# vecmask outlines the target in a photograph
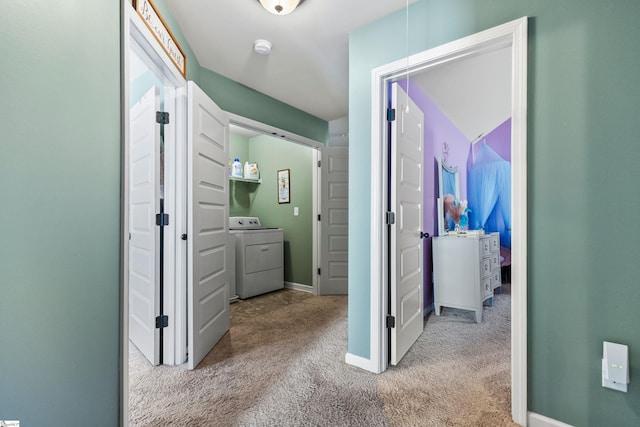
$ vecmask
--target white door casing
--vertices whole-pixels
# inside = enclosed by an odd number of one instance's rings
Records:
[[[159,212],[160,186],[160,126],[156,122],[156,113],[160,107],[159,89],[154,86],[130,109],[130,139],[129,168],[130,172],[129,189],[130,196],[129,213],[129,338],[149,361],[154,365],[159,365],[159,329],[155,329],[155,319],[159,314],[159,229],[155,224],[155,215]]]
[[[187,221],[188,225],[187,248],[188,282],[188,368],[193,370],[229,329],[230,325],[229,308],[230,273],[227,267],[228,247],[228,116],[196,85],[189,80],[188,85],[188,118],[187,137],[188,153],[187,157],[188,207]]]
[[[320,223],[321,233],[321,247],[320,251],[321,265],[321,273],[319,277],[319,295],[346,295],[348,291],[348,147],[322,147],[321,152],[321,219]]]
[[[421,237],[423,218],[423,165],[424,161],[423,138],[423,113],[398,84],[394,82],[391,93],[392,107],[396,109],[396,119],[391,122],[391,205],[396,217],[395,224],[392,224],[390,237],[391,281],[390,286],[391,314],[395,319],[395,326],[391,327],[391,350],[390,361],[392,365],[397,365],[423,331],[423,241]]]

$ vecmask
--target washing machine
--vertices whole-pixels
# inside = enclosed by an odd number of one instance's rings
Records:
[[[231,235],[235,236],[236,244],[236,291],[239,298],[244,299],[269,292],[284,288],[284,278],[283,229],[262,226],[258,217],[229,217],[229,231]]]

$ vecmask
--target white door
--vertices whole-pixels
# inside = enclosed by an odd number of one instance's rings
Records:
[[[392,86],[392,105],[396,110],[396,119],[391,122],[391,206],[396,215],[395,223],[391,227],[390,245],[391,255],[391,282],[390,287],[391,315],[395,317],[395,326],[391,328],[391,364],[396,366],[423,331],[423,246],[421,237],[423,212],[423,165],[424,161],[423,140],[423,113],[396,82]]]
[[[130,189],[129,222],[130,226],[129,253],[129,338],[153,365],[159,365],[159,330],[155,326],[155,319],[159,314],[159,229],[155,224],[155,215],[159,212],[160,184],[160,125],[156,123],[156,113],[160,107],[159,90],[154,85],[130,111],[130,146],[129,151]]]
[[[188,126],[187,183],[188,210],[187,217],[188,227],[187,248],[188,281],[187,285],[188,301],[188,368],[193,370],[225,333],[229,330],[230,324],[229,308],[230,276],[227,259],[229,255],[228,234],[228,117],[194,82],[188,82]]]
[[[320,223],[321,235],[321,244],[320,248],[321,266],[318,291],[319,295],[347,294],[348,290],[348,147],[323,147],[321,151],[321,219]]]

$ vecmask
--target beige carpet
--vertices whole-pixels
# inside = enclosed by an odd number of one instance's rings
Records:
[[[511,426],[510,415],[510,295],[506,293],[496,296],[494,307],[485,307],[482,325],[475,324],[472,312],[444,308],[441,317],[429,315],[425,324],[425,331],[400,364],[379,375],[372,374],[345,364],[344,359],[347,348],[347,297],[319,297],[291,290],[285,290],[231,304],[231,329],[193,372],[180,367],[151,367],[132,344],[130,349],[129,396],[130,426],[497,426]]]

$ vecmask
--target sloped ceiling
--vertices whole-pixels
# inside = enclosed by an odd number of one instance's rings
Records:
[[[419,86],[470,141],[476,140],[479,135],[488,133],[509,118],[511,114],[511,48],[503,48],[495,51],[434,67],[411,76],[411,81]]]

